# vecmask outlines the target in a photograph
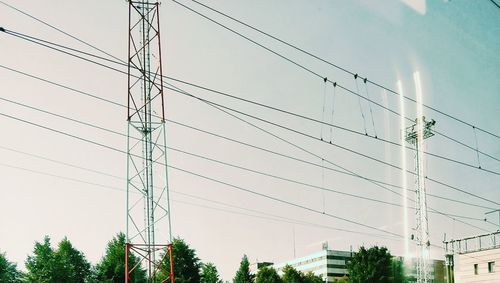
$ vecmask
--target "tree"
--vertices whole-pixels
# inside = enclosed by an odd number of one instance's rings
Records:
[[[260,268],[257,274],[255,279],[255,283],[279,283],[283,282],[274,268],[270,267],[263,267],[261,268]]]
[[[26,267],[28,271],[27,276],[27,281],[30,282],[44,283],[55,282],[69,282],[82,283],[86,281],[90,274],[90,264],[86,259],[83,253],[74,248],[68,239],[66,237],[59,243],[57,251],[51,247],[49,236],[45,236],[43,243],[36,242],[35,245],[33,255],[28,257],[26,261]]]
[[[283,269],[283,274],[282,278],[283,282],[288,283],[304,283],[305,277],[302,273],[296,270],[296,269],[289,265],[286,265]]]
[[[387,248],[375,246],[368,249],[361,247],[357,253],[356,252],[348,265],[349,277],[350,282],[357,283],[362,283],[393,282],[391,266],[392,262],[392,257]]]
[[[324,281],[322,277],[314,274],[315,273],[309,272],[308,273],[304,275],[304,283],[323,283]]]
[[[249,266],[250,264],[246,255],[244,255],[240,263],[240,266],[234,277],[233,282],[234,283],[252,283],[254,278],[254,275],[250,274]]]
[[[7,260],[5,253],[0,253],[0,282],[7,283],[13,283],[20,282],[21,280],[21,274],[17,269],[17,268],[16,264],[12,263],[11,262]]]
[[[391,265],[392,277],[392,281],[395,283],[405,283],[409,281],[406,279],[404,267],[403,260],[402,258],[393,258],[392,261]]]
[[[189,247],[189,246],[184,240],[179,238],[175,238],[172,243],[172,249],[174,269],[174,275],[176,283],[196,283],[200,282],[200,270],[201,264],[199,259],[196,255],[195,250]],[[160,282],[169,276],[163,270],[166,270],[170,272],[169,256],[166,256],[163,265],[164,269],[159,273],[157,280]]]
[[[124,233],[120,232],[107,244],[105,255],[101,259],[95,267],[92,281],[98,282],[121,283],[125,282],[125,246],[126,238]],[[131,275],[131,282],[146,282],[146,271],[140,266],[138,266]],[[139,261],[138,257],[129,253],[129,266],[135,266]]]
[[[349,279],[345,274],[344,276],[339,278],[335,278],[333,282],[336,283],[349,283]]]
[[[201,280],[199,281],[202,283],[222,283],[222,281],[219,276],[216,266],[212,263],[202,264]]]

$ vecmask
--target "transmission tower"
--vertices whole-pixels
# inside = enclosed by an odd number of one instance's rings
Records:
[[[146,0],[140,1],[129,1],[128,70],[128,107],[127,118],[128,124],[127,157],[126,243],[126,282],[134,281],[134,270],[140,267],[147,269],[148,282],[156,282],[161,275],[161,282],[173,281],[172,248],[171,244],[172,240],[170,217],[170,209],[167,166],[166,135],[160,35],[159,3]],[[140,262],[129,262],[131,258],[138,258]]]
[[[435,124],[434,120],[427,122],[424,116],[415,119],[415,124],[407,128],[406,129],[405,140],[409,143],[415,146],[416,198],[416,229],[417,257],[417,283],[426,283],[430,281],[430,272],[429,268],[430,252],[430,245],[428,224],[427,207],[425,181],[423,156],[424,144],[424,140],[434,135],[432,128]]]

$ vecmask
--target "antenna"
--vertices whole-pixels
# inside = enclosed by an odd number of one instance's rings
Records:
[[[160,282],[174,281],[172,254],[172,238],[170,218],[170,208],[167,165],[166,136],[161,48],[160,34],[159,3],[147,0],[137,1],[129,0],[128,65],[128,103],[127,120],[128,124],[127,157],[126,249],[126,283],[133,281],[133,273],[137,266],[129,266],[128,261],[130,254],[135,254],[140,260],[140,265],[147,270],[148,282],[157,282],[161,275]]]

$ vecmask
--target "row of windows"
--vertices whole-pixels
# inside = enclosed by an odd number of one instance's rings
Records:
[[[495,272],[495,263],[493,260],[492,262],[488,262],[488,273],[492,273]],[[474,274],[477,275],[479,274],[479,266],[478,264],[474,264]]]
[[[304,261],[296,262],[298,263],[288,264],[292,267],[296,268],[296,267],[308,264],[315,262],[322,261],[326,259],[347,260],[346,261],[346,262],[351,258],[349,257],[337,256],[327,255],[329,256],[324,256],[312,258]],[[278,268],[281,269],[283,268]]]

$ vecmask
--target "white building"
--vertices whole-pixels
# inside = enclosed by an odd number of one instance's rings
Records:
[[[485,282],[500,282],[500,230],[494,233],[481,235],[455,240],[445,242],[445,248],[447,256],[447,262],[448,272],[454,274],[454,281],[452,277],[448,282],[451,283],[455,282],[460,283]]]

